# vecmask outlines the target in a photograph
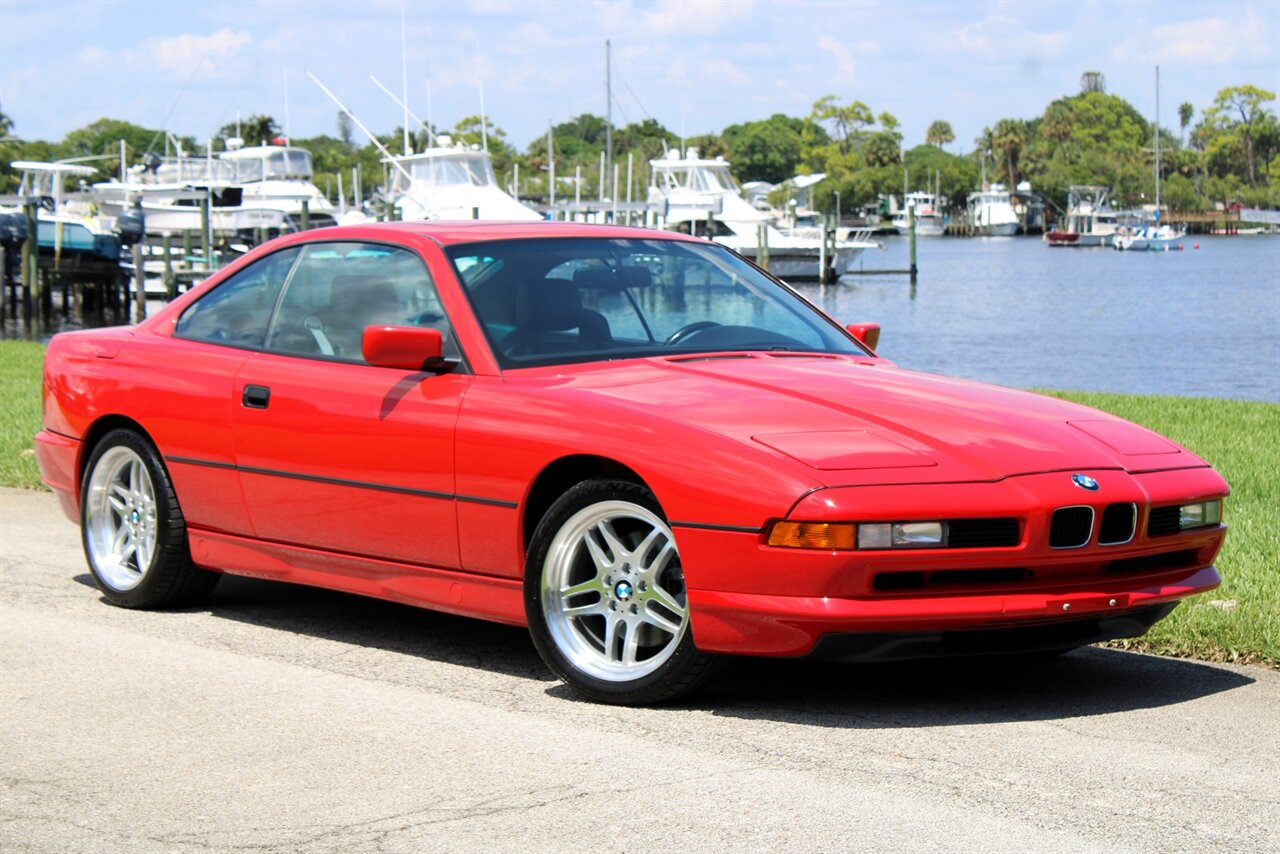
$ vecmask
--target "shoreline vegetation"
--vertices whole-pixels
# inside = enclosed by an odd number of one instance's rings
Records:
[[[1118,647],[1215,662],[1262,665],[1280,671],[1280,528],[1275,523],[1275,508],[1280,505],[1280,403],[1093,392],[1039,390],[1046,394],[1091,406],[1149,427],[1207,459],[1232,485],[1223,515],[1231,529],[1217,564],[1225,582],[1220,588],[1185,602],[1143,638],[1111,644]],[[0,339],[0,486],[42,490],[31,438],[40,427],[43,344]]]
[[[797,195],[823,213],[854,214],[888,195],[938,186],[948,208],[964,211],[968,195],[986,178],[1014,189],[1025,180],[1059,212],[1065,212],[1072,185],[1103,185],[1111,189],[1110,204],[1118,209],[1142,206],[1155,198],[1154,124],[1123,96],[1108,92],[1104,74],[1088,70],[1080,76],[1079,90],[1056,98],[1036,117],[1001,117],[970,143],[958,140],[946,115],[931,122],[922,139],[906,139],[896,116],[863,102],[827,94],[816,99],[804,117],[781,114],[732,124],[719,131],[685,136],[650,118],[609,129],[605,117],[585,113],[558,124],[520,150],[490,116],[466,115],[453,126],[411,127],[408,135],[414,152],[422,152],[440,135],[454,144],[488,148],[499,183],[530,201],[549,199],[552,160],[560,200],[580,195],[586,201],[629,195],[625,184],[614,188],[601,159],[611,140],[614,166],[633,162],[641,198],[649,182],[649,162],[670,150],[696,147],[703,157],[725,156],[737,181],[781,185],[769,199],[780,208]],[[1160,130],[1162,203],[1174,212],[1201,212],[1221,207],[1280,207],[1280,123],[1274,111],[1276,93],[1250,84],[1223,87],[1209,105],[1182,103],[1168,114]],[[127,165],[138,164],[147,153],[171,153],[162,131],[107,116],[68,133],[62,141],[20,140],[12,119],[0,112],[0,193],[14,192],[19,178],[9,161],[89,158],[104,179],[120,173],[121,141],[127,146]],[[362,198],[371,199],[383,173],[382,153],[357,133],[348,117],[338,112],[333,133],[289,140],[312,153],[315,185],[333,201],[357,166]],[[222,127],[207,141],[183,135],[175,139],[190,156],[202,157],[207,143],[216,157],[233,137],[253,146],[282,136],[281,124],[269,115],[255,114]],[[784,182],[799,174],[824,173],[827,178],[804,193]],[[404,133],[400,127],[376,136],[390,151],[401,151]]]

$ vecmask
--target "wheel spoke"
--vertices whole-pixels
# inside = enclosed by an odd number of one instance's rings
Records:
[[[122,564],[131,556],[136,556],[137,546],[137,540],[130,535],[126,537],[119,554]]]
[[[596,601],[589,604],[562,608],[561,613],[566,617],[571,618],[577,618],[605,613],[606,609],[604,598],[601,598]]]
[[[666,590],[655,584],[650,588],[649,595],[651,599],[655,601],[664,608],[682,619],[685,615],[686,610],[685,606],[680,603],[669,593]]]
[[[605,633],[603,641],[605,658],[611,662],[616,662],[615,654],[617,643],[617,637],[619,628],[624,625],[624,621],[620,618],[616,617],[608,618],[607,616]]]
[[[567,600],[576,596],[591,593],[602,594],[602,580],[599,574],[590,579],[576,584],[560,588],[560,594],[563,599]]]
[[[676,553],[675,545],[671,540],[667,540],[653,560],[645,564],[644,569],[656,578],[663,572],[671,559]]]
[[[626,624],[626,635],[623,646],[622,661],[623,665],[632,665],[636,664],[638,655],[640,631],[639,633],[639,626],[632,624]]]
[[[633,552],[638,568],[643,569],[648,569],[649,565],[646,560],[646,556],[656,540],[664,534],[660,529],[655,527],[649,532]]]
[[[605,554],[602,548],[588,532],[583,536],[583,540],[597,569],[597,574],[602,574],[612,568],[613,564]]]
[[[151,549],[145,535],[137,539],[134,550],[137,565],[140,572],[145,572],[149,566],[151,555]]]
[[[614,531],[610,520],[606,519],[599,522],[596,529],[612,554],[614,559],[609,563],[614,564],[623,559],[623,556],[629,554],[629,550],[624,546]]]
[[[679,633],[682,623],[674,622],[666,617],[650,608],[646,607],[643,613],[646,622],[674,636]]]
[[[128,510],[125,501],[114,495],[108,495],[107,500],[111,508],[122,521],[128,514]]]
[[[123,551],[127,543],[129,536],[129,531],[126,525],[122,523],[114,532],[110,548],[111,553],[119,557],[123,557]]]

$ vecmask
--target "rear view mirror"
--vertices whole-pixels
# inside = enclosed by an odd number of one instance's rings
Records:
[[[385,326],[367,326],[362,335],[362,354],[366,362],[372,365],[405,370],[441,372],[450,365],[442,358],[443,342],[441,331],[433,328]]]
[[[845,329],[858,341],[874,351],[878,345],[881,329],[879,323],[869,322],[849,324]]]

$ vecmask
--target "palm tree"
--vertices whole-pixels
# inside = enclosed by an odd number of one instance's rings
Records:
[[[1189,125],[1194,115],[1194,106],[1189,102],[1183,102],[1178,108],[1178,113],[1180,122],[1181,132],[1180,142],[1185,146],[1185,137],[1186,129]]]
[[[992,132],[991,144],[993,151],[1001,153],[1006,167],[1006,172],[1005,176],[1009,187],[1015,187],[1017,183],[1017,174],[1016,163],[1026,140],[1026,135],[1024,123],[1016,119],[1000,119]]]
[[[947,121],[941,120],[936,120],[929,125],[926,134],[926,143],[940,146],[941,147],[948,143],[953,142],[955,138],[951,125]]]

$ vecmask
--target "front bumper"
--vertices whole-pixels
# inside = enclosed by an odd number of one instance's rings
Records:
[[[803,656],[811,653],[820,640],[828,636],[859,634],[877,636],[863,646],[898,648],[890,657],[912,657],[936,654],[925,649],[939,643],[912,640],[924,636],[935,638],[960,632],[998,630],[1043,626],[1053,623],[1098,623],[1102,635],[1121,627],[1117,621],[1141,622],[1153,606],[1172,605],[1183,598],[1218,587],[1222,580],[1212,565],[1139,582],[1127,579],[1014,593],[958,593],[950,595],[845,598],[762,595],[689,589],[695,643],[704,651],[771,656]],[[1163,612],[1139,631],[1058,644],[1068,646],[1142,634]],[[955,646],[953,635],[945,646]]]

